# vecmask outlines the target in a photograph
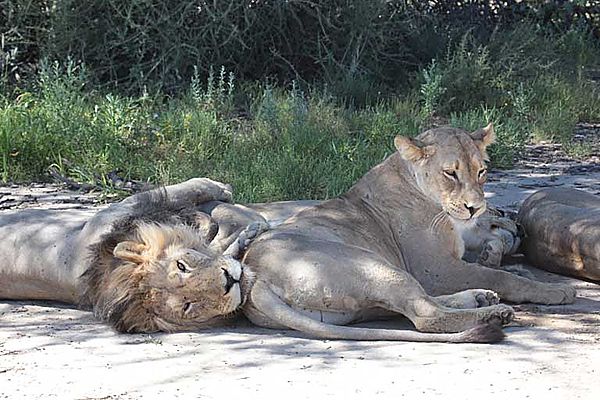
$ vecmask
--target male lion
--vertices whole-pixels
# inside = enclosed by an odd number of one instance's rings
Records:
[[[21,299],[56,300],[91,309],[121,332],[141,332],[186,330],[215,325],[223,316],[236,310],[243,301],[246,280],[240,281],[244,269],[234,258],[250,239],[266,227],[260,224],[234,230],[220,229],[209,216],[199,211],[196,206],[212,200],[231,201],[230,187],[208,179],[194,179],[167,188],[133,196],[98,212],[91,210],[20,210],[4,212],[0,217],[0,299]],[[212,240],[219,233],[219,240]]]

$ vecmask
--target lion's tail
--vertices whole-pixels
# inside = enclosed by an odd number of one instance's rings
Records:
[[[260,285],[255,285],[252,290],[252,303],[260,312],[275,322],[291,329],[297,330],[319,338],[328,339],[376,341],[401,341],[424,342],[473,343],[495,343],[500,341],[504,338],[504,334],[500,326],[496,324],[481,324],[467,330],[456,333],[428,333],[406,330],[376,329],[333,325],[314,320],[298,312],[286,304],[270,290]]]

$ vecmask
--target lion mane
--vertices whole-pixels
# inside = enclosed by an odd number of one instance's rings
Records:
[[[169,200],[165,193],[154,191],[142,197],[133,213],[115,222],[109,232],[101,237],[100,241],[89,246],[90,266],[82,276],[81,281],[85,289],[80,305],[86,308],[91,308],[98,317],[108,322],[119,332],[144,332],[181,330],[186,325],[197,328],[199,324],[187,323],[183,320],[169,320],[160,315],[153,306],[165,298],[161,293],[171,290],[176,291],[179,283],[170,288],[167,281],[165,254],[176,249],[193,249],[207,255],[207,259],[219,260],[220,256],[209,251],[207,243],[215,236],[218,227],[208,215]],[[221,286],[220,280],[213,283],[214,288]],[[211,317],[210,326],[215,325],[215,320]],[[126,256],[118,256],[125,252]]]

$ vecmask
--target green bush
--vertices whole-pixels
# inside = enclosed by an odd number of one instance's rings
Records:
[[[405,75],[406,64],[415,63],[418,50],[426,47],[419,37],[423,24],[412,23],[408,12],[396,12],[385,1],[328,0],[308,2],[300,1],[250,1],[184,2],[172,0],[100,0],[85,2],[64,0],[57,3],[53,27],[53,36],[48,48],[48,54],[56,59],[71,55],[87,64],[97,81],[142,90],[144,86],[160,86],[169,92],[186,85],[195,68],[206,78],[212,65],[226,65],[241,80],[261,79],[265,76],[274,76],[281,80],[300,79],[309,80],[322,79],[338,87],[354,90],[357,82],[384,81]]]
[[[47,1],[41,0],[0,0],[0,91],[8,85],[23,84],[26,79],[34,76],[35,68],[40,60],[44,56],[44,52],[50,40],[52,25],[50,16],[51,8]]]
[[[243,119],[228,111],[233,94],[226,92],[230,74],[224,73],[206,83],[193,82],[187,95],[177,99],[149,96],[137,98],[83,91],[81,85],[85,71],[73,63],[63,66],[50,64],[42,68],[37,89],[23,94],[15,101],[4,97],[0,109],[0,154],[2,158],[1,175],[3,182],[45,178],[50,165],[66,176],[79,182],[97,184],[110,188],[109,174],[117,171],[125,178],[169,184],[196,176],[206,176],[232,183],[240,201],[264,201],[280,199],[331,197],[340,194],[370,168],[391,153],[393,137],[397,134],[415,134],[419,129],[419,105],[408,100],[381,104],[376,107],[352,111],[339,104],[335,97],[323,92],[304,93],[295,85],[283,90],[266,84],[255,88],[247,116]]]
[[[357,0],[273,1],[259,0],[200,2],[168,0],[93,0],[84,2],[72,0],[0,0],[0,20],[2,79],[14,82],[18,76],[25,76],[43,58],[66,60],[69,56],[86,64],[94,82],[122,91],[137,92],[158,87],[170,93],[186,87],[196,67],[203,78],[208,76],[211,66],[224,65],[243,81],[275,77],[281,81],[301,80],[326,82],[334,93],[360,105],[368,103],[385,87],[403,87],[412,75],[456,45],[468,28],[477,45],[488,43],[493,46],[493,32],[510,32],[520,23],[544,34],[565,36],[567,49],[584,49],[600,36],[600,9],[590,2],[562,2],[479,0],[461,2],[400,0]],[[527,46],[529,36],[517,33],[506,50],[537,50]],[[590,36],[582,39],[584,31]]]
[[[233,183],[241,201],[333,197],[346,189],[368,169],[394,151],[392,144],[395,134],[414,135],[428,127],[445,122],[472,130],[494,121],[499,139],[490,152],[494,166],[510,166],[529,139],[553,139],[568,144],[576,122],[600,120],[600,94],[596,75],[600,59],[598,10],[586,2],[494,1],[445,2],[441,1],[383,0],[180,2],[172,0],[91,0],[0,0],[0,177],[3,182],[48,178],[47,169],[51,166],[72,179],[112,187],[108,176],[116,171],[125,178],[169,183],[195,176],[207,176]]]

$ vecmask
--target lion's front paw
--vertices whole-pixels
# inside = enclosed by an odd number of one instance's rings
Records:
[[[499,304],[500,300],[498,294],[490,290],[482,289],[476,289],[475,298],[477,304],[477,308],[490,306]]]
[[[477,260],[477,263],[484,266],[492,268],[496,268],[500,266],[503,254],[503,249],[499,241],[491,241],[486,243]]]
[[[483,289],[470,289],[450,295],[440,296],[436,297],[439,303],[447,307],[459,309],[472,309],[491,306],[499,303],[499,297],[494,291]]]
[[[239,239],[240,243],[243,247],[247,247],[253,239],[270,228],[268,223],[265,221],[255,221],[247,226],[240,234]]]
[[[485,317],[482,322],[490,323],[493,324],[506,325],[511,322],[514,318],[514,312],[513,308],[507,305],[501,304],[499,305],[491,306],[493,307],[492,311],[488,313]]]
[[[550,286],[550,291],[548,300],[546,304],[572,304],[575,300],[576,294],[576,289],[569,285],[563,284],[554,284]]]

